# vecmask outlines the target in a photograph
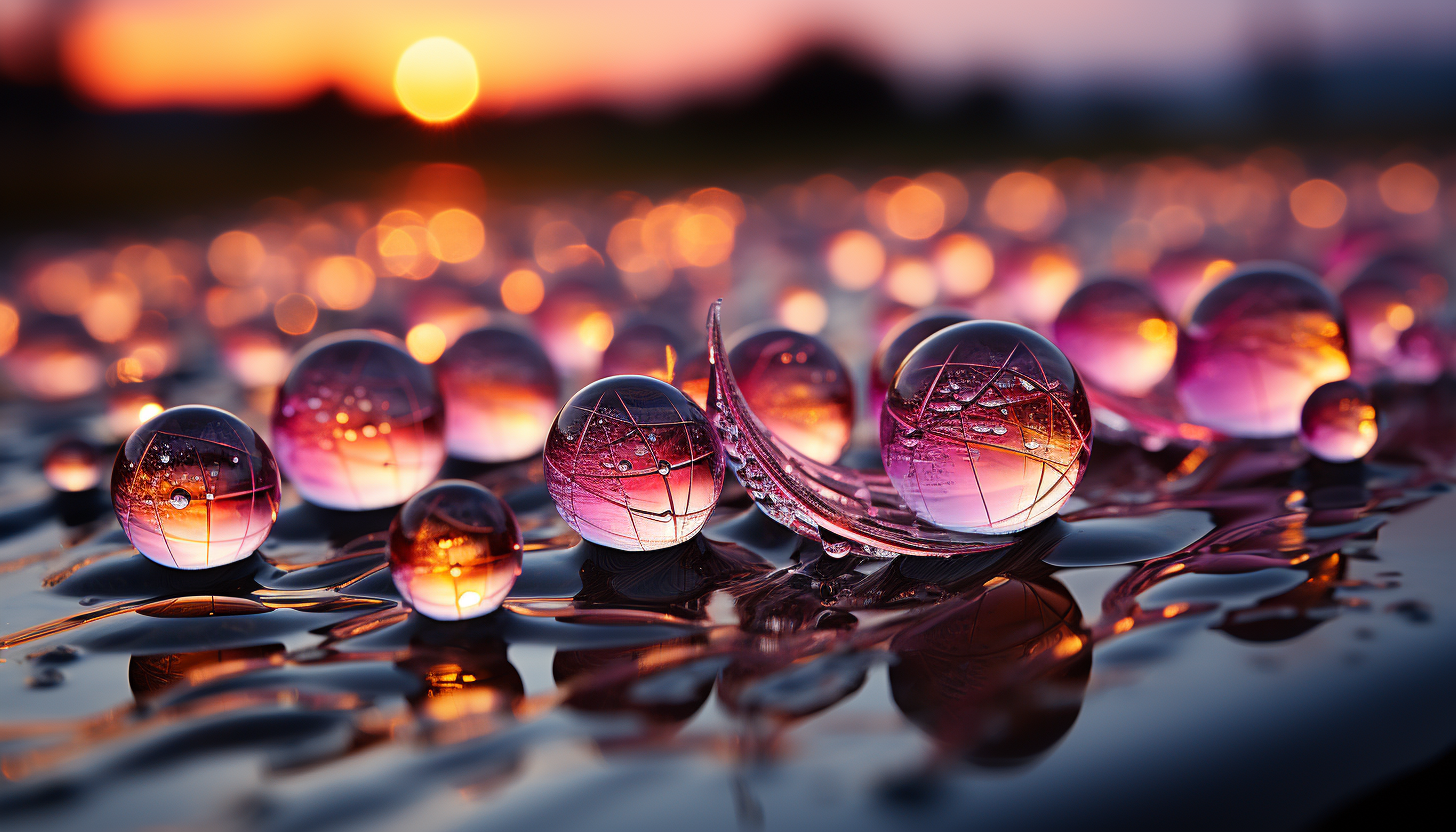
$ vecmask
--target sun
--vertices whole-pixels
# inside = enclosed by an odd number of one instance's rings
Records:
[[[457,42],[445,37],[431,37],[415,42],[402,53],[396,67],[394,88],[401,105],[414,117],[427,123],[442,123],[454,120],[467,111],[476,99],[479,89],[477,66],[472,54]]]

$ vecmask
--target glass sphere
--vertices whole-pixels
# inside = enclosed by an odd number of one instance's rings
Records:
[[[947,327],[973,319],[969,314],[955,310],[932,308],[908,315],[895,324],[882,340],[871,362],[869,384],[869,404],[872,416],[877,420],[891,380],[906,356],[926,338]]]
[[[703,411],[673,386],[645,376],[614,376],[594,382],[572,397],[560,412],[548,436],[545,454],[545,474],[549,491],[564,520],[587,540],[614,548],[642,551],[659,549],[688,540],[702,528],[720,496],[724,473],[724,452]]]
[[[1177,346],[1177,325],[1144,287],[1122,280],[1105,280],[1082,287],[1066,302],[1052,326],[1056,342],[1092,386],[1121,395],[1143,397],[1172,370]]]
[[[925,340],[908,355],[893,379],[879,424],[882,460],[891,482],[910,508],[929,523],[957,531],[1000,534],[1023,530],[1055,514],[1070,496],[1086,468],[1092,442],[1090,409],[1084,388],[1070,361],[1049,341],[1026,327],[999,321],[974,321],[951,326]]]
[[[1345,380],[1324,384],[1311,394],[1302,409],[1298,437],[1301,443],[1312,455],[1329,462],[1342,463],[1362,458],[1370,451],[1378,437],[1377,414],[1368,390],[1355,382]]]
[[[540,452],[556,412],[559,383],[554,367],[543,349],[532,338],[506,328],[481,328],[465,334],[433,365],[445,404],[445,442],[449,453],[457,457],[483,462],[502,462],[526,458]]]
[[[96,448],[89,442],[76,438],[65,438],[51,446],[42,461],[42,471],[47,483],[59,492],[80,492],[95,488],[100,482],[100,458]]]
[[[442,401],[431,372],[407,353],[402,343],[387,334],[351,329],[316,340],[300,356],[278,393],[270,423],[281,469],[305,500],[325,507],[349,510],[367,510],[400,504],[430,482],[442,467],[445,456]]]
[[[1180,341],[1175,366],[1177,396],[1190,421],[1234,437],[1272,437],[1293,435],[1298,430],[1301,407],[1318,386],[1350,376],[1343,316],[1337,300],[1308,273],[1292,264],[1268,262],[1246,265],[1209,292],[1196,307]]]
[[[651,323],[641,323],[626,328],[615,334],[602,356],[600,371],[603,376],[616,375],[645,375],[665,381],[672,382],[682,350],[683,342],[679,336],[666,328]]]
[[[1351,354],[1364,373],[1373,375],[1383,368],[1390,367],[1400,362],[1400,341],[1404,334],[1425,322],[1445,308],[1447,286],[1445,278],[1436,270],[1413,258],[1400,256],[1388,256],[1374,260],[1339,295],[1347,320]]]
[[[390,525],[388,547],[391,574],[398,591],[421,615],[438,620],[460,620],[481,616],[496,610],[513,587],[522,569],[523,538],[512,510],[494,494],[478,484],[463,480],[446,480],[428,486],[407,501]]]
[[[828,345],[814,336],[791,330],[774,328],[761,331],[742,340],[728,352],[729,366],[752,411],[771,432],[790,447],[818,462],[829,464],[837,461],[850,440],[854,414],[854,393],[851,379],[843,364]]]
[[[184,569],[199,569],[232,563],[250,555],[266,539],[276,518],[281,495],[278,469],[269,448],[251,428],[228,412],[199,404],[168,409],[141,425],[122,445],[110,478],[113,507],[130,542],[146,557],[162,565]]]

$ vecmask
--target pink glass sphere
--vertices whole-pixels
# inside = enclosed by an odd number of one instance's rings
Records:
[[[1298,429],[1301,409],[1311,393],[1322,384],[1346,378],[1350,373],[1343,316],[1338,301],[1305,270],[1286,263],[1265,262],[1246,265],[1209,292],[1196,307],[1179,343],[1175,366],[1176,394],[1190,421],[1228,435],[1242,437],[1292,436]]]
[[[1120,280],[1105,280],[1082,287],[1066,302],[1053,325],[1055,341],[1091,385],[1120,395],[1138,397],[1144,396],[1172,370],[1177,346],[1177,325],[1143,286]]]
[[[786,329],[767,329],[743,339],[728,352],[729,365],[752,411],[773,434],[789,446],[816,461],[828,464],[837,461],[850,441],[854,414],[854,393],[851,379],[843,364],[828,345],[814,336]]]
[[[400,504],[429,483],[441,469],[445,456],[442,401],[431,372],[407,353],[398,339],[373,331],[349,330],[315,340],[299,358],[277,395],[270,426],[281,470],[305,499],[320,506],[349,510],[365,510]]]
[[[533,339],[514,331],[500,328],[481,328],[465,334],[433,364],[445,405],[445,440],[448,451],[455,457],[483,462],[502,462],[526,458],[540,452],[557,409],[558,378],[547,354]]]
[[[912,350],[928,337],[945,328],[972,319],[969,314],[955,310],[940,308],[932,308],[911,314],[901,319],[884,337],[871,361],[869,381],[869,403],[870,415],[877,421],[890,383],[903,360]]]
[[[645,376],[614,376],[594,382],[580,391],[563,407],[548,435],[545,454],[545,473],[549,491],[564,520],[587,540],[619,549],[643,551],[663,548],[688,540],[702,528],[720,496],[724,473],[724,452],[703,411],[673,386]]]
[[[880,421],[881,458],[892,483],[909,507],[927,522],[955,531],[1000,534],[1023,530],[1055,514],[1070,496],[1086,468],[1092,442],[1090,409],[1084,388],[1071,363],[1050,341],[1025,327],[1001,321],[974,321],[951,326],[925,340],[905,358],[891,385]]]
[[[388,546],[391,575],[400,594],[421,614],[436,620],[460,620],[481,616],[498,609],[521,573],[523,547],[522,536],[512,510],[490,491],[475,483],[463,480],[448,480],[432,484],[407,501],[390,525]]]
[[[141,554],[162,565],[184,569],[199,569],[232,563],[248,556],[266,539],[276,518],[281,495],[278,470],[268,446],[246,424],[228,412],[199,404],[168,409],[140,426],[123,444],[114,463],[111,481],[112,505],[128,538]]]
[[[1362,385],[1346,380],[1324,384],[1313,392],[1303,406],[1298,437],[1301,443],[1312,455],[1329,462],[1342,463],[1360,459],[1370,451],[1378,437],[1377,414],[1369,393]]]

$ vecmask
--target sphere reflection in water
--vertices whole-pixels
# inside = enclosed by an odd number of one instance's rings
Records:
[[[212,407],[195,405],[171,408],[143,424],[121,445],[110,480],[113,507],[129,540],[143,555],[160,564],[185,569],[199,569],[231,563],[247,557],[265,540],[275,520],[281,495],[278,470],[271,452],[251,428],[229,413]]]
[[[445,442],[451,455],[483,462],[501,462],[525,458],[540,452],[557,409],[558,378],[549,358],[534,340],[515,331],[499,328],[481,328],[464,335],[441,356],[434,366],[445,404]]]
[[[491,492],[477,484],[462,480],[445,480],[423,490],[407,501],[390,525],[388,548],[391,572],[396,587],[418,612],[436,620],[461,620],[480,616],[496,610],[514,585],[521,570],[523,543],[516,519],[510,508]]]
[[[826,343],[811,335],[786,329],[769,329],[744,338],[728,352],[729,365],[752,411],[771,432],[787,445],[812,459],[826,464],[836,462],[849,442],[854,414],[854,393],[851,379],[843,364]]]
[[[1298,431],[1301,407],[1318,386],[1350,376],[1343,319],[1338,302],[1315,278],[1292,264],[1258,263],[1244,267],[1209,292],[1197,306],[1179,344],[1176,365],[1176,394],[1191,421],[1235,437],[1286,437]]]
[[[586,539],[606,546],[641,551],[660,549],[689,539],[703,527],[721,492],[725,462],[721,443],[708,424],[705,414],[680,391],[661,381],[642,376],[617,376],[599,380],[580,391],[563,407],[548,435],[545,456],[546,481],[551,495],[565,521]]]
[[[42,463],[43,475],[48,483],[59,492],[80,492],[95,488],[100,482],[100,458],[95,446],[84,440],[76,438],[67,438],[55,443],[47,452]]]
[[[1311,454],[1329,462],[1342,463],[1362,458],[1369,452],[1378,437],[1376,411],[1368,391],[1362,386],[1350,381],[1337,381],[1322,385],[1311,394],[1302,409],[1298,439]]]
[[[1070,496],[1086,468],[1092,442],[1090,408],[1080,380],[1068,359],[1044,337],[1019,325],[997,321],[973,321],[946,328],[918,345],[903,362],[891,385],[880,421],[881,454],[887,474],[910,508],[928,522],[957,531],[999,534],[1020,531],[1053,515]]]
[[[872,416],[877,419],[890,383],[905,357],[926,338],[945,328],[971,319],[970,315],[955,310],[931,308],[905,317],[888,332],[879,346],[871,362],[869,386],[869,403]]]
[[[998,583],[967,602],[951,602],[943,611],[895,636],[890,645],[898,660],[889,667],[891,692],[896,705],[913,722],[944,745],[962,751],[971,761],[988,766],[1023,763],[1048,749],[1066,734],[1078,717],[1090,675],[1091,663],[1090,640],[1073,597],[1059,583],[1001,579]]]
[[[1147,394],[1172,368],[1177,348],[1177,326],[1145,289],[1138,285],[1120,280],[1105,280],[1082,287],[1064,305],[1053,326],[1056,342],[1091,385],[1121,395],[1139,397]]]
[[[348,510],[374,509],[401,503],[433,479],[444,463],[443,405],[431,371],[410,356],[398,339],[372,331],[350,330],[316,340],[299,359],[279,391],[270,423],[281,469],[305,499],[322,506]]]

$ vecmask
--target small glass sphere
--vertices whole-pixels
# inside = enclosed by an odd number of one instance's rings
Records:
[[[1087,395],[1073,366],[1050,341],[1026,327],[999,321],[974,321],[951,326],[925,340],[908,355],[893,379],[879,424],[882,460],[891,482],[910,508],[928,522],[955,531],[1001,534],[1023,530],[1055,514],[1070,496],[1086,468],[1091,448],[1091,417]]]
[[[509,329],[488,327],[466,333],[433,364],[445,404],[445,442],[452,456],[483,462],[502,462],[526,458],[540,452],[557,409],[559,382],[553,365],[543,349],[532,338]]]
[[[494,494],[472,481],[446,480],[428,486],[407,501],[390,525],[388,544],[391,575],[399,592],[421,615],[438,620],[458,620],[480,617],[497,609],[513,587],[522,569],[523,538],[512,510]]]
[[[399,339],[374,331],[348,330],[315,340],[300,356],[278,393],[271,419],[271,430],[281,469],[304,499],[321,506],[349,510],[367,510],[400,504],[430,482],[442,467],[445,456],[442,401],[431,372],[407,353]]]
[[[548,436],[545,454],[545,473],[549,491],[565,521],[587,540],[619,549],[642,551],[660,549],[688,540],[701,529],[716,504],[722,488],[725,461],[721,443],[702,410],[670,384],[644,376],[614,376],[594,382],[572,397],[560,412]]]
[[[1338,301],[1305,270],[1287,263],[1267,262],[1246,265],[1209,292],[1197,306],[1180,340],[1175,366],[1176,394],[1190,421],[1231,436],[1254,438],[1294,435],[1299,426],[1300,409],[1318,386],[1350,376],[1343,316]]]
[[[80,492],[95,488],[100,482],[100,458],[95,446],[89,442],[76,438],[65,438],[51,446],[43,459],[42,470],[46,481],[56,490],[62,492]]]
[[[1360,459],[1368,453],[1378,438],[1377,414],[1369,392],[1359,384],[1347,380],[1327,383],[1316,389],[1309,397],[1302,409],[1298,439],[1312,455],[1329,462],[1342,463]]]
[[[626,328],[615,334],[602,356],[600,372],[603,376],[618,375],[644,375],[669,382],[673,380],[683,345],[683,339],[664,327],[648,323],[641,323]]]
[[[278,469],[269,448],[254,431],[234,415],[210,406],[192,405],[168,409],[141,425],[122,445],[110,478],[113,507],[130,542],[146,557],[162,565],[184,569],[200,569],[232,563],[250,555],[267,537],[277,515],[281,494]]]
[[[1403,335],[1445,308],[1447,286],[1445,278],[1436,270],[1414,258],[1398,256],[1387,256],[1373,261],[1341,292],[1340,299],[1347,317],[1351,354],[1366,374],[1373,374],[1398,362],[1400,353],[1399,342]]]
[[[895,324],[883,338],[871,362],[869,384],[869,404],[872,416],[877,420],[890,383],[903,360],[912,350],[928,337],[945,328],[972,319],[969,314],[955,310],[940,308],[931,308],[908,315]]]
[[[854,393],[851,378],[840,359],[827,344],[814,336],[792,330],[775,328],[761,331],[742,340],[728,352],[729,366],[752,411],[771,432],[790,447],[816,461],[827,464],[836,462],[850,441],[854,412]]]
[[[1122,280],[1104,280],[1081,287],[1064,305],[1053,325],[1055,341],[1091,385],[1120,395],[1136,397],[1144,396],[1172,370],[1177,346],[1177,325],[1144,287]]]

